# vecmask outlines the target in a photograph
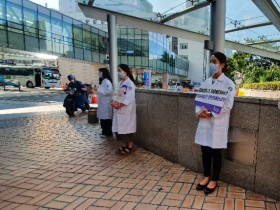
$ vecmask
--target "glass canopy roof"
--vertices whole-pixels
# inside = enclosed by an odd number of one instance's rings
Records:
[[[151,21],[164,23],[164,24],[188,30],[194,32],[209,35],[210,11],[209,0],[128,0],[96,0],[91,2],[95,8],[96,7],[145,19]],[[254,2],[259,0],[226,0],[226,14],[225,39],[231,41],[246,45],[250,45],[262,49],[280,53],[280,33],[276,26],[271,23],[269,19],[259,8]],[[280,0],[261,0],[264,2],[269,2],[274,5],[275,8],[274,12],[280,23]],[[183,14],[181,11],[197,6],[199,9]],[[174,18],[176,13],[181,15]],[[77,1],[83,3],[86,1]]]

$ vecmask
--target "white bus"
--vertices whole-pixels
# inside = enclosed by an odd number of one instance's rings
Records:
[[[16,66],[0,65],[0,84],[10,85],[12,86],[16,86],[20,83],[21,86],[25,86],[29,88],[38,87],[43,87],[47,89],[53,87],[61,87],[60,74],[58,68],[54,67],[50,67],[30,66]]]

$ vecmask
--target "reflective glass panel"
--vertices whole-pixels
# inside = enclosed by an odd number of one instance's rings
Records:
[[[5,1],[4,0],[0,0],[0,24],[4,24],[5,22],[6,17],[5,8]]]
[[[72,41],[73,36],[72,25],[73,24],[63,23],[63,35],[64,43],[67,44],[72,45],[73,43],[73,39]]]
[[[22,0],[8,0],[6,1],[11,2],[15,4],[22,5]]]
[[[11,3],[7,2],[7,20],[11,22],[21,24],[22,22],[22,13],[21,11],[22,7],[18,5]]]
[[[40,38],[49,39],[51,39],[51,27],[50,16],[49,16],[42,14],[39,13],[38,15],[39,27],[39,32]]]
[[[38,29],[37,22],[37,13],[35,11],[25,8],[23,8],[23,14],[24,28],[25,34],[32,35],[30,36],[35,36],[37,33],[37,27]]]
[[[23,0],[23,5],[24,7],[32,10],[37,11],[37,5],[36,4],[32,2],[27,0]]]

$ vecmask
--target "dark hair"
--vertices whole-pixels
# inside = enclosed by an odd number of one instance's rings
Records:
[[[108,79],[112,84],[112,80],[109,70],[107,68],[99,68],[99,72],[102,72],[102,78],[99,78],[99,84],[101,84],[104,78],[105,80],[105,78]]]
[[[124,71],[128,74],[127,75],[134,84],[135,84],[135,80],[133,76],[129,67],[127,66],[129,65],[123,64],[119,64],[118,67],[119,67]]]
[[[224,73],[228,71],[227,59],[226,55],[220,52],[215,52],[211,55],[213,55],[218,59],[221,64],[223,64],[221,63],[225,64],[222,70],[223,74]]]

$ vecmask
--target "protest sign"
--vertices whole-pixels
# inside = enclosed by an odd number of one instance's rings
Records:
[[[199,89],[196,97],[194,101],[194,105],[202,107],[203,106],[211,112],[219,114],[226,100],[229,90],[206,83],[202,83],[202,84]]]
[[[115,101],[121,103],[124,101],[124,90],[120,88],[115,88],[113,92],[112,99],[112,101]]]

